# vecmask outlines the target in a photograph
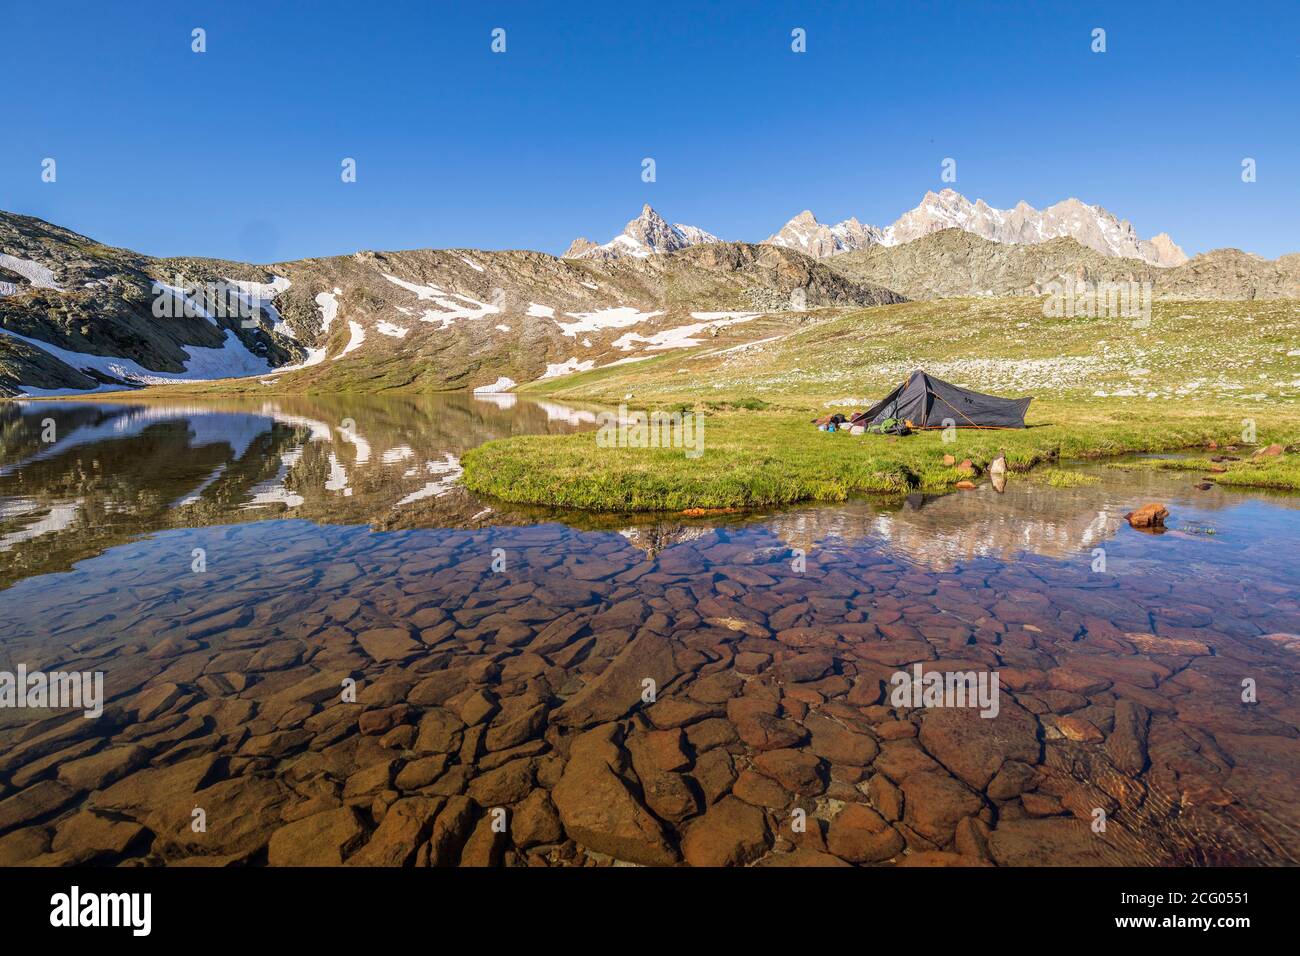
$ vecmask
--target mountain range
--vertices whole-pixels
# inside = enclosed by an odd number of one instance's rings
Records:
[[[1173,267],[1189,260],[1183,250],[1164,232],[1146,240],[1140,239],[1132,225],[1101,207],[1070,198],[1039,211],[1023,201],[1008,210],[995,209],[980,199],[973,203],[953,189],[927,192],[920,203],[887,227],[868,226],[852,217],[831,226],[819,222],[811,212],[805,209],[762,243],[794,249],[819,259],[878,246],[898,246],[946,229],[955,228],[1001,244],[1036,244],[1067,236],[1104,255],[1141,260],[1156,266]],[[639,216],[628,223],[622,233],[600,246],[584,238],[576,239],[565,253],[566,258],[613,258],[673,252],[694,244],[720,242],[718,237],[698,227],[668,223],[647,204]]]
[[[702,343],[735,344],[774,321],[788,324],[806,320],[808,310],[900,303],[905,297],[845,275],[793,250],[731,243],[696,244],[667,256],[579,261],[528,251],[441,250],[375,251],[262,265],[201,258],[154,258],[103,244],[33,217],[0,212],[0,395],[38,395],[234,377],[268,394],[277,387],[306,392],[498,387],[656,356]]]
[[[816,318],[914,299],[1043,294],[1054,283],[1150,281],[1156,297],[1192,299],[1300,299],[1300,253],[1268,260],[1233,249],[1215,250],[1174,265],[1154,265],[1151,250],[1178,248],[1133,240],[1131,228],[1092,207],[1057,204],[1034,219],[957,202],[939,193],[884,231],[851,220],[826,228],[805,212],[764,244],[728,242],[689,226],[668,224],[647,206],[619,239],[560,258],[540,252],[463,249],[372,251],[264,265],[194,257],[158,258],[111,246],[34,217],[0,212],[0,396],[86,393],[165,383],[223,379],[221,390],[257,393],[474,389],[489,392],[581,371],[655,359],[685,348],[726,350],[791,331]],[[1068,227],[1080,233],[1025,243],[1008,237],[1040,234]],[[973,229],[994,230],[1000,238],[984,238]]]

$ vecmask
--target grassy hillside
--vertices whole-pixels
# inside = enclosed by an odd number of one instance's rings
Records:
[[[608,510],[670,510],[759,506],[808,499],[835,500],[866,491],[943,490],[964,477],[942,457],[969,458],[981,468],[1002,451],[1015,470],[1064,459],[1203,446],[1239,446],[1238,457],[1250,456],[1242,431],[1253,422],[1256,445],[1300,443],[1300,303],[1285,300],[1265,303],[1157,303],[1149,328],[1134,328],[1128,320],[1105,318],[1045,319],[1038,301],[982,299],[896,305],[860,311],[747,347],[697,350],[562,380],[532,391],[559,397],[626,405],[634,411],[687,406],[706,414],[704,455],[691,459],[680,449],[600,449],[591,434],[513,438],[487,444],[465,456],[465,483],[473,490],[512,501]],[[963,386],[1010,396],[1035,395],[1024,431],[959,431],[951,444],[935,431],[902,438],[817,432],[808,422],[815,415],[863,408],[918,366]],[[1293,450],[1260,469],[1237,464],[1209,478],[1226,483],[1297,487],[1300,458]]]
[[[554,396],[616,403],[631,392],[638,408],[681,402],[737,402],[755,398],[782,407],[812,409],[834,400],[863,405],[897,385],[912,369],[921,368],[962,386],[1013,396],[1025,395],[1130,411],[1145,403],[1173,399],[1199,407],[1217,404],[1242,408],[1295,405],[1300,398],[1300,299],[1253,302],[1155,302],[1149,328],[1135,328],[1131,320],[1118,318],[1044,318],[1042,298],[979,298],[907,303],[860,310],[740,348],[701,348],[673,353],[655,360],[554,380],[537,390]]]

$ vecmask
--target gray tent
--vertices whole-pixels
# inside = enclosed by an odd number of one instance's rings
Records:
[[[910,374],[907,380],[877,404],[851,419],[851,425],[876,426],[889,418],[904,422],[912,429],[943,428],[950,422],[957,427],[990,428],[1025,428],[1024,416],[1032,398],[1008,399],[967,390],[929,375],[920,369]]]

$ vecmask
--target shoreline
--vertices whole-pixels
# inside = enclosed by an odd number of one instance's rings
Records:
[[[1148,417],[1135,421],[1083,421],[1083,409],[1053,406],[1053,424],[1037,423],[1024,430],[959,432],[956,441],[944,443],[939,432],[921,432],[902,438],[822,432],[789,414],[734,412],[706,416],[704,451],[699,458],[688,458],[681,449],[600,448],[590,432],[558,436],[517,436],[484,443],[463,455],[464,484],[472,493],[510,503],[586,511],[679,513],[695,509],[749,509],[812,502],[844,501],[855,495],[954,491],[959,481],[981,478],[999,452],[1005,454],[1009,472],[1024,476],[1046,468],[1136,454],[1201,452],[1201,457],[1178,467],[1203,473],[1204,479],[1228,487],[1300,490],[1300,414],[1271,409],[1253,445],[1240,443],[1240,419],[1218,409],[1173,421]],[[1292,449],[1261,461],[1250,454],[1273,444]],[[1241,459],[1221,464],[1207,461],[1217,455]],[[975,472],[958,467],[968,459]],[[945,454],[956,460],[944,465]]]

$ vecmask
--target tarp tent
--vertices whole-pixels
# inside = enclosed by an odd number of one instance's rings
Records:
[[[957,427],[992,428],[1025,428],[1024,416],[1032,398],[1008,399],[967,390],[932,376],[920,369],[909,374],[908,379],[877,404],[852,419],[850,424],[870,427],[891,419],[902,421],[914,429],[946,427],[949,421]]]

